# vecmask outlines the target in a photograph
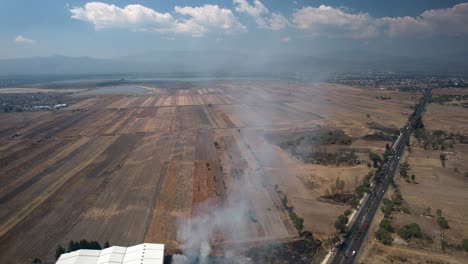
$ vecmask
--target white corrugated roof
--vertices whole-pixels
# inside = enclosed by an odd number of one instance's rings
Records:
[[[164,256],[164,244],[159,244],[143,243],[145,244],[136,245],[128,248],[115,246],[100,250],[87,250],[83,249],[67,253],[61,255],[56,264],[144,264],[148,263],[155,264],[162,264]]]

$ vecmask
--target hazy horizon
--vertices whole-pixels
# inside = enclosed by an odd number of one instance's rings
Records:
[[[317,71],[342,71],[358,69],[381,71],[399,70],[404,71],[444,71],[466,72],[468,65],[465,59],[468,52],[468,2],[458,1],[355,1],[332,0],[324,1],[284,1],[274,2],[238,0],[210,1],[151,1],[145,0],[90,2],[78,0],[66,1],[0,1],[0,74],[40,74],[55,73],[60,74],[96,72],[100,73],[121,72],[164,72],[176,69],[184,71],[217,71],[235,72],[239,69],[257,71],[264,69],[275,72]],[[35,68],[28,64],[40,65]]]

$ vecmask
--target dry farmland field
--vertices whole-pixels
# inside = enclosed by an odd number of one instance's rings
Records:
[[[379,242],[375,241],[375,233],[382,218],[382,212],[374,221],[374,226],[360,258],[360,263],[452,263],[456,264],[467,263],[468,255],[462,248],[462,240],[468,238],[468,143],[467,139],[468,108],[462,107],[463,100],[453,102],[431,103],[427,106],[423,119],[424,127],[426,132],[416,132],[411,139],[411,151],[406,151],[405,156],[401,159],[409,163],[408,175],[415,175],[415,180],[407,180],[397,173],[395,182],[403,198],[403,206],[407,211],[393,211],[391,219],[392,225],[395,232],[392,236],[394,240],[392,246],[386,246]],[[413,222],[420,226],[424,239],[410,239],[404,240],[396,233],[400,228]],[[451,89],[434,90],[433,98],[437,98],[442,95],[468,95],[467,90]],[[441,215],[448,222],[448,229],[439,224],[439,209]],[[392,199],[392,191],[385,196]],[[426,135],[418,139],[417,134]],[[441,161],[441,155],[445,155],[445,160]]]
[[[368,151],[382,152],[385,146],[405,123],[420,94],[327,84],[278,81],[209,81],[185,84],[143,87],[149,92],[142,94],[68,94],[78,102],[59,110],[38,112],[0,113],[0,263],[30,263],[33,258],[51,260],[58,244],[66,245],[69,240],[85,239],[125,246],[143,242],[165,243],[168,249],[177,249],[181,243],[177,235],[177,220],[183,218],[190,218],[199,204],[209,200],[207,211],[220,210],[232,193],[241,193],[247,201],[247,214],[239,217],[246,227],[240,237],[217,231],[211,243],[264,241],[294,238],[298,235],[275,190],[280,190],[286,194],[296,213],[305,220],[305,229],[311,231],[318,238],[325,238],[335,232],[333,222],[350,206],[320,199],[338,178],[344,181],[346,190],[353,190],[370,170],[367,165]],[[282,147],[282,143],[302,137],[309,138],[322,133],[324,138],[333,134],[347,139],[346,144],[322,141],[316,147],[323,152],[334,153],[342,148],[355,150],[360,162],[355,164],[321,164],[305,162]]]

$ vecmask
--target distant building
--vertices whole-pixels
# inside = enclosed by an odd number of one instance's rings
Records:
[[[145,243],[143,244],[137,245],[130,247],[124,247],[114,246],[101,250],[91,250],[83,249],[67,253],[61,255],[56,264],[162,264],[164,257],[164,244],[153,244]]]

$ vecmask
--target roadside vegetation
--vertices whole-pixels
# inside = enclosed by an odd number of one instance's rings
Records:
[[[335,227],[338,233],[344,233],[346,231],[346,227],[349,221],[348,216],[344,214],[340,215],[339,215],[337,220],[335,222]]]
[[[299,234],[300,235],[304,228],[304,219],[300,217],[295,213],[294,208],[294,207],[289,205],[288,200],[288,199],[285,193],[280,190],[279,191],[278,185],[275,185],[275,190],[281,201],[283,206],[288,212],[288,214],[294,226],[297,230]]]
[[[392,232],[393,234],[394,230],[392,226],[391,219],[387,218],[384,218],[379,225],[379,227],[376,233],[376,238],[382,243],[386,245],[391,245],[393,241],[392,236]]]
[[[433,96],[429,99],[428,103],[437,103],[443,105],[441,104],[449,103],[453,101],[457,101],[458,102],[464,100],[468,100],[468,94],[461,95],[447,94],[448,95],[443,95]]]

